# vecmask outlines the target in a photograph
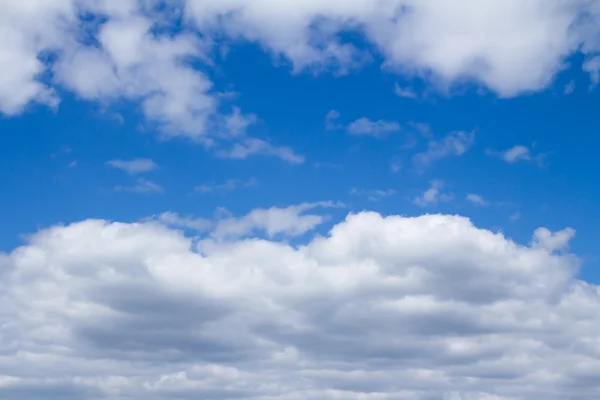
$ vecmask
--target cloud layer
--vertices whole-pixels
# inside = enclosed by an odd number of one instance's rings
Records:
[[[408,218],[366,212],[349,216],[325,237],[316,237],[299,248],[277,241],[252,238],[223,241],[191,237],[153,221],[130,224],[91,220],[44,230],[28,238],[27,244],[1,257],[0,398],[154,399],[191,398],[232,399],[362,399],[467,400],[511,399],[584,400],[599,397],[600,360],[600,290],[576,278],[578,260],[566,251],[572,230],[553,233],[545,229],[537,230],[531,247],[518,245],[497,233],[479,229],[462,217],[436,215]]]

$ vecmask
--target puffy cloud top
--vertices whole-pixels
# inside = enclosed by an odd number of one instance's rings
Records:
[[[154,221],[129,224],[93,220],[47,229],[28,238],[27,244],[1,257],[0,392],[1,398],[82,398],[343,399],[590,399],[600,395],[597,383],[600,376],[600,293],[597,286],[577,280],[578,259],[564,251],[573,231],[537,230],[531,246],[518,245],[500,234],[476,228],[464,217],[438,215],[409,218],[367,212],[350,215],[325,237],[317,237],[300,246],[256,238],[221,240],[189,236]]]

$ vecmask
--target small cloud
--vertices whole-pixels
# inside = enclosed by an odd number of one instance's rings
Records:
[[[205,184],[196,186],[195,189],[196,192],[205,193],[217,193],[222,194],[233,191],[240,187],[242,188],[257,187],[258,183],[255,178],[251,178],[250,180],[244,181],[234,179],[230,179],[220,184]]]
[[[541,166],[542,166],[547,155],[543,153],[540,153],[534,156],[531,150],[527,146],[521,145],[516,145],[508,149],[500,152],[498,152],[488,149],[486,150],[486,154],[490,156],[494,156],[498,157],[507,163],[512,164],[524,161],[535,161]]]
[[[517,211],[518,212],[513,213],[509,218],[510,221],[513,222],[514,222],[520,219],[521,217],[521,213]]]
[[[131,186],[116,186],[114,191],[137,193],[164,193],[163,187],[151,181],[139,177],[136,181],[135,185]]]
[[[136,175],[144,173],[149,172],[158,168],[158,166],[153,160],[146,158],[137,158],[129,161],[123,160],[112,160],[107,162],[108,165],[114,168],[119,169],[125,172],[130,175]]]
[[[237,159],[244,159],[250,156],[255,155],[274,156],[290,163],[297,164],[304,163],[305,159],[304,157],[295,153],[290,147],[282,146],[276,146],[264,140],[256,138],[247,138],[237,143],[231,149],[218,152],[217,155],[224,158]]]
[[[360,118],[351,123],[346,127],[346,131],[351,135],[358,136],[363,136],[382,137],[390,133],[399,131],[401,127],[397,122],[381,120],[373,121],[367,118]]]
[[[190,229],[200,232],[208,231],[214,227],[214,222],[209,219],[189,217],[183,217],[176,213],[172,212],[165,212],[158,217],[158,220],[162,223],[166,225]]]
[[[396,95],[403,98],[416,99],[418,97],[416,93],[412,88],[408,87],[401,87],[397,82],[394,87],[394,91]]]
[[[480,195],[472,193],[471,193],[466,196],[467,200],[473,204],[479,206],[486,206],[490,204]]]
[[[342,128],[342,125],[341,125],[337,122],[340,116],[339,112],[335,110],[332,110],[327,113],[325,120],[326,130],[337,130]]]
[[[537,229],[534,233],[533,240],[531,244],[533,248],[541,248],[549,252],[558,251],[566,251],[568,248],[569,242],[575,235],[575,230],[571,228],[567,228],[557,232],[552,232],[548,229],[543,227]]]
[[[454,197],[450,194],[442,193],[442,189],[443,189],[445,185],[443,181],[435,180],[431,181],[430,188],[424,192],[421,196],[416,197],[413,202],[417,205],[421,207],[425,207],[438,204],[440,202],[448,202]]]
[[[78,162],[77,160],[72,160],[74,161],[71,161],[68,165],[69,168],[73,168],[77,166]]]
[[[403,166],[400,160],[396,158],[393,158],[390,162],[390,171],[393,173],[397,173],[402,170]]]
[[[350,194],[353,195],[366,196],[368,200],[375,202],[379,201],[386,197],[392,196],[396,193],[393,189],[383,190],[361,190],[354,188],[350,189]]]
[[[427,151],[416,154],[413,158],[413,162],[417,167],[422,169],[428,167],[435,161],[445,158],[455,156],[460,156],[467,152],[473,145],[475,140],[474,132],[457,131],[450,133],[440,140],[433,140],[429,141]]]
[[[572,94],[574,91],[576,87],[575,81],[570,81],[565,87],[563,93],[566,95]]]

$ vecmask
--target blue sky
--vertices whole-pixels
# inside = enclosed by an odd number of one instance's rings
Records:
[[[551,86],[540,92],[503,100],[475,85],[460,85],[450,95],[433,91],[416,99],[399,97],[395,92],[396,83],[417,92],[428,84],[421,79],[408,80],[382,70],[376,62],[342,77],[308,71],[293,74],[289,66],[274,66],[270,56],[253,46],[241,44],[231,50],[231,54],[220,63],[215,85],[238,93],[235,105],[260,117],[251,132],[291,148],[306,159],[302,164],[290,163],[275,157],[251,156],[242,160],[222,159],[202,146],[185,139],[160,140],[159,133],[146,125],[137,105],[129,102],[107,106],[82,100],[65,91],[57,111],[33,105],[18,116],[2,118],[2,180],[6,189],[2,201],[2,248],[6,251],[23,242],[19,236],[59,222],[68,223],[90,217],[114,220],[133,221],[169,210],[185,214],[209,216],[220,206],[240,215],[258,207],[283,206],[307,201],[334,200],[346,203],[350,211],[374,210],[387,214],[417,215],[425,212],[458,214],[470,217],[478,226],[501,230],[519,242],[527,242],[536,227],[545,226],[555,230],[573,226],[578,237],[571,243],[575,252],[586,259],[582,277],[598,282],[595,219],[600,210],[594,199],[598,197],[597,173],[593,163],[600,125],[594,111],[600,97],[587,74],[581,72],[581,58],[574,57],[571,67],[559,74]],[[443,157],[422,171],[413,164],[413,156],[427,149],[428,140],[439,140],[454,131],[474,132],[474,143],[463,155]],[[144,176],[165,188],[162,193],[125,193],[113,190],[118,186],[134,185],[134,178],[106,164],[112,159],[129,160],[138,158],[151,158],[159,167]],[[339,111],[339,125],[348,124],[360,118],[396,122],[403,127],[382,138],[350,135],[342,130],[326,130],[326,114],[332,110]],[[431,180],[443,180],[454,200],[423,208],[412,201],[428,188]],[[534,160],[509,163],[487,154],[485,150],[504,151],[518,145],[528,146],[533,154],[546,154],[541,165]],[[194,192],[198,185],[219,185],[231,180],[245,182],[255,178],[256,186],[211,194]],[[472,204],[465,198],[470,192],[482,196],[489,205],[484,207]],[[368,191],[395,191],[379,201],[368,200]],[[423,137],[413,123],[429,125],[431,138]],[[574,92],[564,95],[565,86],[575,81]],[[402,164],[401,171],[392,171],[391,164]]]
[[[600,211],[596,153],[600,145],[598,109],[600,102],[600,9],[598,1],[339,0],[113,0],[25,0],[0,6],[0,95],[0,398],[148,399],[357,400],[580,400],[599,397],[600,255],[596,232]]]

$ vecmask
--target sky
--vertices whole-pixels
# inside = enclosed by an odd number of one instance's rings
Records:
[[[596,0],[27,0],[0,2],[0,399],[499,400],[585,400],[600,397],[600,254],[596,224],[600,217],[600,174],[596,161],[600,140],[600,2]]]

